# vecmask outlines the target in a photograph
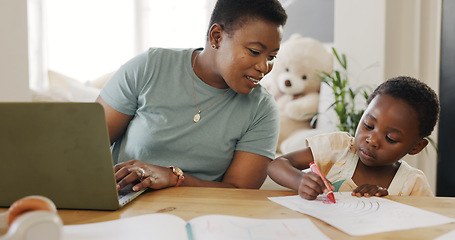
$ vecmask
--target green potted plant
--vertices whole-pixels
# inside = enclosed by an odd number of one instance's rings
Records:
[[[329,86],[333,92],[334,102],[329,106],[328,110],[333,109],[336,113],[339,120],[337,124],[338,130],[347,132],[353,136],[355,136],[355,132],[366,106],[366,101],[370,95],[365,89],[365,87],[361,87],[354,89],[349,85],[347,70],[347,62],[345,54],[339,55],[335,48],[332,48],[333,53],[342,69],[343,70],[334,70],[331,74],[323,73],[321,77],[321,81]],[[361,95],[364,98],[365,106],[359,108],[356,104],[356,98]]]

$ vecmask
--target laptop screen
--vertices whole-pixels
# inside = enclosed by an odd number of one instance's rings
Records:
[[[108,134],[103,108],[99,103],[66,103],[34,102],[32,103],[0,103],[0,112],[2,116],[0,120],[0,189],[4,189],[0,195],[0,206],[7,207],[19,198],[30,195],[42,195],[48,197],[56,204],[57,208],[110,210],[117,209],[119,206]]]

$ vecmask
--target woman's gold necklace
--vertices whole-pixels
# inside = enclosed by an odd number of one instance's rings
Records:
[[[201,118],[201,112],[207,109],[213,105],[225,95],[230,91],[230,88],[226,91],[214,101],[211,103],[206,107],[201,110],[202,109],[199,109],[196,98],[196,92],[194,86],[194,79],[192,74],[192,80],[193,98],[194,102],[198,112],[194,115],[193,120],[195,123],[199,122]],[[200,53],[198,53],[194,58],[192,66],[193,72],[195,72],[194,68],[196,61],[197,58]]]

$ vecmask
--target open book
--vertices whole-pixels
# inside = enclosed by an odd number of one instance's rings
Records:
[[[63,227],[63,240],[118,240],[122,239],[187,240],[222,240],[233,239],[237,240],[266,239],[278,239],[282,240],[301,239],[325,239],[329,240],[310,220],[305,218],[289,219],[259,219],[222,215],[208,215],[197,217],[187,222],[175,215],[157,213],[155,214],[149,214],[109,221],[89,224],[73,225],[67,225]]]

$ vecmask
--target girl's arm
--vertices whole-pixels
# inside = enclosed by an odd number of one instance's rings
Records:
[[[301,170],[309,168],[309,164],[314,161],[312,153],[309,147],[300,150],[283,155],[277,158],[270,163],[267,170],[270,177],[276,182],[281,185],[292,189],[298,191],[301,180],[304,175]]]
[[[301,170],[309,168],[309,164],[314,161],[311,149],[309,148],[304,148],[304,149],[284,155],[275,159],[268,167],[268,174],[273,180],[281,185],[295,190],[302,198],[310,200],[316,199],[318,195],[330,191],[326,187],[321,177],[313,172],[303,173]],[[333,186],[331,186],[330,190],[334,190]]]

